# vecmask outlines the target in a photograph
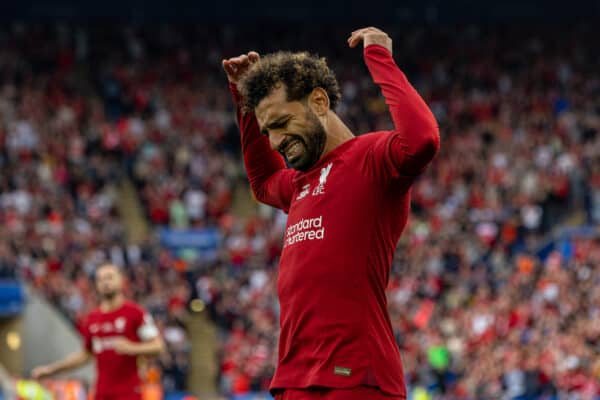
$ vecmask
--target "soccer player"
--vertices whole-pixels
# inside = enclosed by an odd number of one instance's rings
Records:
[[[97,379],[95,391],[95,400],[141,400],[141,382],[138,374],[137,357],[157,355],[164,349],[164,343],[151,316],[138,305],[126,300],[122,292],[123,286],[123,277],[118,267],[111,264],[105,264],[96,269],[96,288],[100,298],[100,306],[86,317],[81,329],[84,340],[84,348],[60,361],[35,368],[32,372],[33,379],[40,379],[57,373],[74,369],[83,365],[95,357],[97,368]]]
[[[223,64],[236,105],[245,165],[252,190],[259,201],[284,210],[288,216],[277,285],[281,311],[278,364],[270,389],[277,399],[290,400],[319,399],[335,400],[370,399],[406,399],[406,390],[400,356],[387,310],[385,291],[396,246],[409,214],[411,184],[424,170],[439,149],[439,132],[435,119],[427,106],[392,59],[392,39],[381,30],[370,27],[353,31],[348,40],[349,47],[364,43],[364,59],[374,81],[382,90],[394,124],[394,130],[355,136],[334,111],[340,99],[338,83],[325,61],[305,53],[278,52],[262,58],[255,52],[224,60]]]

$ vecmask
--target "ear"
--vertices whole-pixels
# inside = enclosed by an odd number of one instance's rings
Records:
[[[326,91],[322,87],[317,87],[309,94],[308,99],[308,103],[314,113],[318,116],[322,116],[326,115],[330,107],[330,103],[329,98]]]

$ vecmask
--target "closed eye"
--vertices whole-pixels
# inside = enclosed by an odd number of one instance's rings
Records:
[[[285,128],[291,119],[291,117],[287,116],[285,116],[280,118],[265,125],[265,126],[261,131],[262,135],[268,136],[269,134],[268,130],[281,129]]]

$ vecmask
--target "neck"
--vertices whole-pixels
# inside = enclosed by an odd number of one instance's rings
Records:
[[[113,297],[114,298],[109,299],[105,299],[101,300],[100,305],[100,310],[104,312],[108,312],[113,311],[121,307],[124,302],[124,297],[122,294],[118,294]]]
[[[331,109],[328,113],[327,118],[326,131],[327,129],[327,137],[324,150],[322,156],[324,156],[331,151],[346,141],[351,140],[354,136],[351,131],[338,116]]]

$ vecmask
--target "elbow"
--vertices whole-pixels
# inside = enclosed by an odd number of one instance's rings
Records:
[[[251,188],[253,196],[258,202],[264,203],[266,198],[266,191],[263,186],[264,185],[251,184]]]
[[[415,158],[418,159],[423,169],[431,162],[439,151],[440,147],[440,137],[438,125],[434,123],[427,131],[417,149]]]
[[[440,147],[440,138],[438,126],[435,122],[414,130],[412,135],[395,135],[395,140],[392,141],[391,148],[392,160],[398,170],[402,174],[412,176],[419,175],[423,172],[438,152]],[[407,137],[413,137],[408,141]]]
[[[430,162],[436,155],[439,151],[440,147],[440,135],[439,128],[435,122],[428,135],[422,150],[424,154],[424,158],[425,158]]]
[[[259,186],[254,185],[250,185],[252,189],[252,194],[255,200],[261,203],[264,203],[265,195],[265,191]]]

